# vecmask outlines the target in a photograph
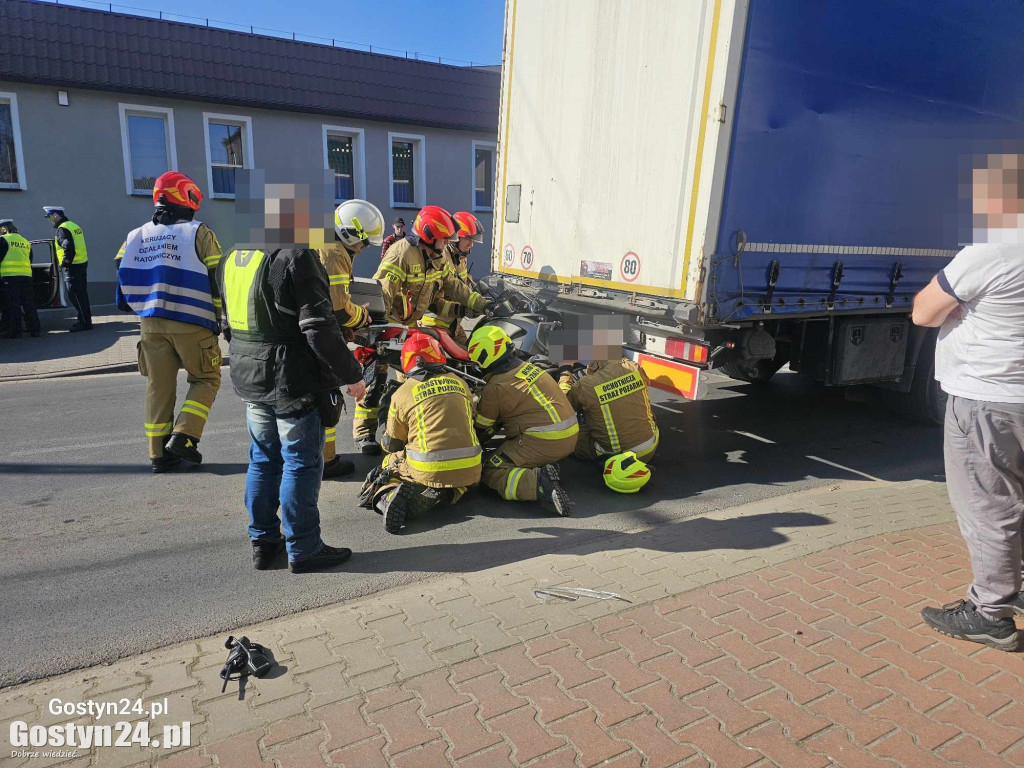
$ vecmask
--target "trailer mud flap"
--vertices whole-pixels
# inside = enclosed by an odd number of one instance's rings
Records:
[[[639,364],[647,375],[653,387],[679,395],[687,399],[695,400],[700,398],[700,369],[674,361],[634,352],[629,349],[627,356]]]

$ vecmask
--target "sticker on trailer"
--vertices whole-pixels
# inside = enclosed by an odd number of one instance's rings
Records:
[[[531,270],[534,262],[534,253],[531,246],[527,245],[522,250],[520,258],[522,269],[527,270]]]
[[[639,276],[641,267],[640,257],[633,251],[625,253],[620,263],[620,273],[622,280],[629,282],[634,282]]]
[[[507,267],[511,267],[515,260],[515,250],[512,244],[510,242],[504,246],[503,253],[503,266]]]
[[[591,261],[583,260],[580,264],[580,276],[604,280],[610,280],[612,276],[612,264],[603,262]]]
[[[648,376],[651,386],[680,395],[688,399],[697,399],[700,376],[700,369],[687,365],[654,357],[641,353],[636,355],[635,360]]]

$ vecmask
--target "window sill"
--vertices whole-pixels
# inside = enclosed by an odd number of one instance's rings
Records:
[[[413,209],[417,210],[423,207],[415,203],[396,203],[392,202],[391,207],[394,209]]]
[[[236,195],[232,193],[213,193],[209,199],[231,200],[236,200]]]
[[[140,190],[136,189],[129,193],[130,196],[149,197],[151,198],[153,194],[153,190]]]
[[[27,188],[19,183],[0,182],[0,190],[24,190]]]
[[[472,212],[493,213],[493,207],[488,207],[472,206]]]

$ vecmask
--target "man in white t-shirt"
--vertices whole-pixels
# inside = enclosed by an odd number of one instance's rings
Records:
[[[974,170],[974,244],[964,248],[915,298],[912,319],[917,325],[940,328],[936,350],[936,378],[947,395],[944,448],[947,488],[972,562],[973,580],[965,599],[940,608],[924,607],[922,617],[931,627],[948,636],[979,642],[1007,651],[1017,650],[1018,636],[1012,615],[1024,615],[1022,529],[1024,522],[1024,226],[1024,155],[991,155],[985,168]]]

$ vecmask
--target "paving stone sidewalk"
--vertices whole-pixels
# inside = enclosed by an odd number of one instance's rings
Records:
[[[603,540],[598,544],[465,576],[450,576],[241,630],[274,650],[280,673],[221,693],[222,636],[0,691],[0,731],[5,739],[12,719],[43,726],[68,721],[47,711],[49,700],[169,699],[169,713],[151,724],[151,738],[164,723],[192,722],[190,749],[102,748],[70,759],[14,759],[6,742],[0,765],[241,767],[386,766],[484,768],[488,766],[743,766],[795,768],[840,765],[858,768],[957,765],[972,768],[1024,765],[1024,657],[942,637],[920,623],[919,608],[959,598],[969,578],[966,555],[940,482],[852,483],[778,498]],[[532,591],[553,584],[617,591],[632,601],[541,602]]]
[[[48,310],[40,312],[43,334],[40,338],[0,339],[0,382],[29,380],[101,373],[137,370],[137,343],[140,337],[139,319],[135,314],[119,312],[113,304],[93,307],[94,330],[70,334],[67,330],[75,320],[74,309]],[[221,338],[222,356],[227,357],[228,343]]]

